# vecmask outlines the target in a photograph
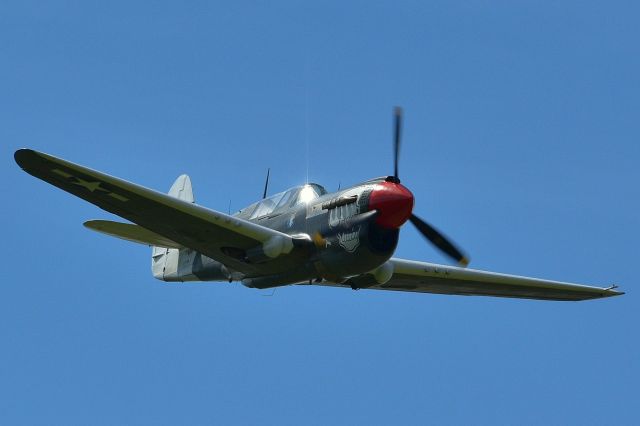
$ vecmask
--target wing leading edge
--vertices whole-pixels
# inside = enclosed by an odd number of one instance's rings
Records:
[[[625,294],[614,290],[615,286],[607,288],[602,288],[534,278],[497,273],[415,261],[393,258],[389,261],[393,264],[394,271],[390,280],[384,284],[367,285],[362,288],[456,295],[470,295],[564,301],[576,301],[616,296]],[[349,286],[352,279],[344,283]]]
[[[236,270],[250,275],[268,273],[270,268],[278,268],[277,261],[261,265],[248,264],[229,254],[232,250],[250,250],[262,246],[269,257],[277,257],[272,254],[288,253],[292,250],[294,242],[289,235],[176,198],[43,153],[28,149],[19,149],[14,155],[16,161],[21,168],[30,174],[103,209],[139,225],[148,230],[182,246],[190,248],[230,266]]]

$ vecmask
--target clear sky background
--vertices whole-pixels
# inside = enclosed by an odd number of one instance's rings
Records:
[[[0,2],[0,176],[2,180],[3,268],[0,302],[0,424],[533,424],[639,424],[640,362],[638,285],[640,56],[640,9],[635,2],[440,1],[336,2],[34,2],[21,0]],[[220,210],[239,209],[260,197],[267,167],[271,167],[271,193],[311,180],[332,188],[391,173],[392,106],[406,108],[400,175],[417,198],[415,212],[443,230],[471,254],[471,267],[604,286],[617,282],[628,295],[611,299],[571,303],[365,291],[312,287],[285,287],[271,294],[228,283],[166,284],[151,278],[150,249],[92,233],[81,226],[83,220],[114,217],[22,172],[12,160],[15,149],[30,147],[166,192],[177,175],[190,173],[198,203]],[[419,260],[447,262],[410,227],[403,229],[396,256]]]

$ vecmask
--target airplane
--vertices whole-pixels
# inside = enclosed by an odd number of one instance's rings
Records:
[[[402,110],[397,106],[394,111],[394,174],[368,180],[330,193],[320,185],[311,182],[267,197],[269,178],[268,173],[262,199],[232,215],[195,204],[191,181],[187,175],[180,175],[166,194],[30,149],[18,149],[14,155],[15,161],[27,173],[131,222],[126,223],[103,220],[91,220],[83,223],[88,229],[132,242],[151,246],[151,269],[154,277],[167,282],[216,281],[240,282],[248,288],[266,289],[290,285],[313,285],[454,295],[472,295],[562,301],[577,301],[622,295],[615,285],[604,288],[465,268],[469,259],[456,245],[431,225],[413,213],[414,197],[410,190],[401,184],[398,171],[402,121]],[[452,266],[392,257],[399,241],[399,229],[409,221],[429,242],[460,265]]]

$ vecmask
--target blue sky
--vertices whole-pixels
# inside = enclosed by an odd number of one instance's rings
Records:
[[[636,282],[638,225],[640,32],[636,2],[98,2],[4,2],[0,6],[0,175],[5,186],[1,216],[4,227],[2,295],[0,299],[0,424],[637,424],[640,375]],[[278,289],[273,297],[235,284],[165,284],[151,278],[149,249],[88,232],[80,225],[87,219],[113,217],[22,172],[13,161],[13,150],[28,146],[165,192],[180,173],[190,173],[198,203],[221,210],[242,208],[260,196],[267,167],[271,167],[272,193],[311,180],[332,189],[391,172],[391,114],[394,104],[406,108],[400,175],[416,196],[416,212],[446,232],[471,254],[471,267],[590,284],[619,283],[627,296],[578,304],[293,287]],[[419,260],[446,262],[409,227],[402,231],[397,256]]]

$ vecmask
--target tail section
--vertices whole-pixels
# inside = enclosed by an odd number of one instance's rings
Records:
[[[160,280],[169,281],[186,281],[198,279],[191,274],[191,262],[196,253],[192,250],[188,249],[178,249],[152,246],[152,272],[154,277]],[[194,199],[191,181],[188,175],[184,174],[176,179],[168,194],[169,195],[187,202],[194,203]],[[183,269],[188,268],[188,271]]]
[[[190,281],[227,281],[231,279],[231,274],[223,264],[205,256],[198,252],[188,248],[168,248],[152,246],[152,272],[154,277],[163,281],[179,282]],[[173,184],[168,194],[186,202],[195,203],[190,178],[186,175],[181,175]],[[152,238],[147,235],[143,235],[148,241]],[[173,243],[175,247],[178,243]]]

